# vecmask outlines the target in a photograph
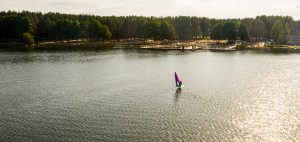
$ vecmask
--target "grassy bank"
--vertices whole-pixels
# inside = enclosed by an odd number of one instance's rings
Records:
[[[19,51],[38,50],[91,50],[96,49],[111,48],[115,46],[116,45],[112,42],[91,42],[81,41],[79,42],[43,42],[38,44],[26,45],[19,43],[2,43],[0,44],[0,48],[1,50],[10,51]]]
[[[281,44],[277,44],[275,45],[269,46],[268,49],[273,52],[279,52],[277,53],[288,52],[286,53],[291,52],[300,53],[300,46],[298,45],[293,45],[295,46],[291,45],[285,45]]]
[[[235,43],[228,44],[225,40],[212,40],[206,39],[204,40],[118,40],[120,41],[115,40],[94,42],[79,40],[68,41],[52,42],[46,41],[48,42],[42,42],[28,46],[20,43],[0,43],[0,49],[3,50],[10,51],[10,50],[14,51],[43,50],[99,50],[113,48],[135,48],[148,49],[171,50],[183,50],[181,49],[190,50],[218,50],[223,51],[228,50],[232,51],[239,50],[264,50],[274,52],[300,52],[300,46],[280,45],[266,46],[265,42],[261,42],[249,43],[244,42],[242,43],[238,41]]]
[[[94,42],[78,40],[73,40],[75,41],[67,41],[53,42],[49,41],[45,42],[42,42],[28,46],[25,45],[20,43],[0,43],[0,49],[5,50],[68,50],[72,50],[81,49],[79,50],[88,49],[96,49],[111,48],[116,47],[116,48],[120,47],[124,48],[129,47],[137,47],[145,49],[181,49],[183,48],[188,50],[191,49],[201,49],[206,47],[210,45],[216,45],[221,46],[226,44],[226,41],[222,40],[216,41],[218,40],[121,40],[117,41],[117,40],[106,41]]]

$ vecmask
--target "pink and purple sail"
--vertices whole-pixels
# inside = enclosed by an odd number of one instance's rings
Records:
[[[180,80],[176,72],[175,73],[175,79],[176,87],[179,87],[179,84]]]

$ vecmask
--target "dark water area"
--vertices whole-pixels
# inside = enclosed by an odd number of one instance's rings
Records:
[[[300,54],[279,54],[249,51],[227,52],[192,51],[168,51],[128,49],[110,49],[108,50],[82,51],[68,51],[62,52],[54,51],[10,52],[0,51],[0,141],[124,141],[276,141],[300,141]],[[180,91],[176,91],[174,77],[175,70],[186,86]]]

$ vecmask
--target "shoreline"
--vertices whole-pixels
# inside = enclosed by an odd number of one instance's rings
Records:
[[[94,42],[86,41],[75,40],[71,41],[51,42],[43,42],[36,44],[28,46],[23,45],[25,44],[17,43],[0,43],[0,51],[24,51],[47,50],[54,50],[58,51],[71,50],[94,50],[109,49],[128,48],[140,49],[163,50],[198,50],[221,51],[230,51],[251,50],[263,50],[277,52],[289,52],[300,53],[300,46],[284,45],[273,45],[273,47],[267,46],[265,42],[243,43],[239,42],[239,41],[233,44],[229,44],[224,40],[160,40],[156,41],[152,40],[130,40],[110,41],[106,41]]]

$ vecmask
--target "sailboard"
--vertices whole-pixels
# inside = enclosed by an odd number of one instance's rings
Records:
[[[176,72],[175,73],[175,80],[176,88],[179,89],[183,88],[184,86],[182,83],[182,82]],[[181,85],[180,83],[181,81]]]

